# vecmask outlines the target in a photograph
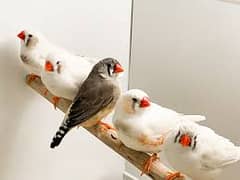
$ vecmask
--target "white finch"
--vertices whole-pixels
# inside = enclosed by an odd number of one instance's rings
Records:
[[[236,146],[227,139],[223,137],[218,135],[211,129],[207,127],[189,121],[185,121],[178,124],[173,131],[169,133],[166,139],[163,153],[167,156],[166,157],[169,162],[175,169],[179,170],[190,177],[194,180],[213,180],[217,178],[217,177],[224,167],[236,162],[240,159],[240,147]]]
[[[93,126],[99,123],[102,125],[110,127],[104,123],[100,123],[100,120],[107,116],[113,109],[120,95],[121,91],[119,86],[118,77],[119,73],[123,72],[123,69],[117,60],[110,58],[106,58],[97,63],[93,68],[91,72],[80,88],[73,102],[69,108],[61,125],[59,129],[53,139],[50,147],[53,148],[59,145],[63,138],[68,132],[68,131],[77,126],[81,126],[88,127]]]
[[[66,54],[70,56],[75,56],[81,60],[84,58],[85,60],[90,62],[92,64],[96,64],[99,60],[99,58],[85,57],[74,55],[63,48],[59,47],[52,43],[47,40],[41,33],[37,32],[31,32],[26,30],[22,30],[17,36],[21,39],[20,53],[20,57],[24,65],[28,72],[32,73],[32,75],[30,79],[29,78],[29,83],[37,77],[41,76],[41,73],[44,68],[45,61],[49,54],[60,54],[58,55]]]
[[[44,38],[44,36],[37,32],[32,33],[26,30],[20,32],[17,36],[19,37],[21,41],[20,52],[20,57],[22,61],[24,66],[27,70],[28,72],[32,73],[32,77],[31,77],[30,81],[37,77],[41,76],[41,71],[43,68],[44,64],[44,60],[48,54],[53,48],[51,44]]]
[[[44,69],[41,74],[41,78],[44,84],[50,92],[54,94],[55,96],[53,100],[55,108],[60,97],[67,99],[72,100],[74,99],[80,87],[90,72],[94,64],[85,59],[85,57],[76,56],[69,53],[64,52],[62,53],[58,53],[50,54],[46,57]]]
[[[205,116],[195,115],[186,115],[178,113],[173,110],[163,107],[154,103],[150,102],[149,97],[146,93],[141,90],[136,89],[132,89],[123,94],[120,98],[116,106],[115,113],[113,117],[113,123],[117,131],[117,135],[124,145],[132,149],[143,152],[154,153],[151,157],[145,164],[142,173],[149,173],[150,168],[153,161],[157,159],[156,153],[162,150],[165,135],[171,131],[176,125],[180,121],[184,120],[201,121],[205,120]],[[179,173],[174,174],[169,174],[168,179],[175,177],[179,177]]]

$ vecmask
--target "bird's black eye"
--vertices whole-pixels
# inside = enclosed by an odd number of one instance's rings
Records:
[[[60,61],[57,61],[56,64],[59,65],[60,63]]]
[[[107,64],[107,68],[109,76],[113,75],[112,74],[111,69],[112,68],[111,64]]]
[[[107,64],[108,68],[111,69],[112,67],[112,65],[111,64]]]
[[[31,38],[31,37],[34,35],[30,34],[27,36]]]
[[[138,100],[136,98],[132,98],[133,102],[137,102]]]

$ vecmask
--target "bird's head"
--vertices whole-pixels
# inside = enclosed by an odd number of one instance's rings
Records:
[[[131,113],[142,112],[149,108],[151,105],[151,100],[150,102],[149,97],[144,91],[137,89],[132,89],[128,91],[121,96],[120,100],[119,100],[121,104],[124,111],[131,114]]]
[[[45,72],[50,73],[56,73],[60,74],[62,71],[62,63],[58,57],[51,55],[49,55],[45,61],[45,65],[44,68]]]
[[[175,145],[179,148],[193,150],[196,148],[197,144],[197,126],[199,126],[195,123],[190,121],[185,121],[187,122],[180,122],[180,124],[176,126],[177,127],[173,130],[172,131],[170,136],[171,138],[170,143],[177,144]]]
[[[38,42],[39,42],[39,38],[37,37],[38,36],[26,30],[24,30],[20,32],[17,36],[19,39],[20,37],[21,43],[21,44],[25,46],[30,48],[35,47]]]
[[[93,70],[96,74],[100,74],[100,76],[106,79],[114,79],[118,77],[124,70],[121,65],[116,59],[110,58],[106,58],[100,61],[94,66],[92,72]]]

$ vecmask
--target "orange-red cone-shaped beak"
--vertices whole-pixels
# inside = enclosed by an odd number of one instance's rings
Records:
[[[51,62],[47,60],[45,63],[45,71],[52,72],[54,71],[54,68]]]
[[[141,108],[148,107],[149,107],[151,103],[150,104],[150,100],[146,97],[145,97],[141,100],[140,105]]]
[[[124,70],[120,64],[116,64],[114,67],[114,73],[119,73],[124,71]]]
[[[17,35],[20,39],[24,40],[25,38],[25,33],[26,32],[22,31]]]
[[[180,145],[181,143],[183,147],[187,147],[191,145],[191,137],[189,135],[185,134],[183,135],[182,135],[179,141]]]

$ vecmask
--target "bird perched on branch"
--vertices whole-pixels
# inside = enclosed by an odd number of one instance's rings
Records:
[[[55,47],[47,41],[45,37],[41,34],[38,32],[30,32],[26,30],[22,30],[17,36],[21,39],[20,52],[20,57],[26,70],[31,74],[30,78],[28,82],[31,83],[36,77],[40,77],[44,64],[44,60],[50,51],[51,51],[56,48]]]
[[[179,170],[190,177],[194,180],[213,180],[217,179],[219,175],[223,168],[236,162],[240,160],[240,147],[233,144],[230,140],[223,137],[217,134],[211,129],[207,127],[197,124],[193,122],[186,122],[180,122],[168,135],[165,142],[164,153],[166,157],[169,162],[174,168]]]
[[[59,145],[63,138],[68,132],[68,131],[77,126],[91,127],[97,124],[104,125],[100,120],[106,117],[113,109],[120,95],[121,90],[119,86],[118,77],[119,73],[123,72],[123,69],[118,61],[111,58],[107,58],[102,60],[94,66],[92,70],[86,80],[84,81],[71,105],[68,110],[62,123],[59,129],[53,139],[51,143],[50,147],[53,148]]]
[[[50,92],[51,92],[55,95],[53,98],[54,105],[55,109],[60,98],[61,97],[62,97],[69,100],[73,100],[75,97],[80,87],[84,81],[87,77],[91,70],[94,65],[94,62],[90,62],[89,60],[84,57],[73,55],[72,54],[63,52],[64,53],[59,53],[49,54],[46,59],[44,69],[41,74],[41,77],[44,84]]]
[[[87,61],[92,64],[96,64],[99,60],[99,58],[89,57],[83,57],[79,55],[75,55],[61,47],[57,46],[49,41],[40,33],[26,30],[22,30],[17,36],[21,39],[20,52],[20,57],[24,65],[24,66],[31,75],[29,79],[28,83],[31,83],[36,77],[40,77],[41,73],[44,68],[46,58],[50,55],[48,54],[54,54],[59,56],[57,57],[61,57],[61,55],[63,55],[63,59],[66,59],[66,56],[69,56],[69,59],[73,59],[77,58],[81,61],[83,58]]]
[[[153,154],[144,165],[142,173],[149,173],[151,166],[152,162],[158,159],[156,152],[157,153],[162,150],[165,137],[171,130],[180,121],[188,120],[195,121],[201,121],[205,120],[205,116],[195,115],[186,115],[178,113],[176,111],[163,107],[151,102],[147,94],[141,90],[137,89],[132,89],[123,94],[120,98],[116,106],[116,109],[113,118],[113,124],[117,131],[117,135],[122,142],[124,144],[128,147],[135,150],[149,153],[153,153]],[[170,180],[176,177],[180,177],[180,173],[175,173],[173,174],[169,174],[166,179]]]

